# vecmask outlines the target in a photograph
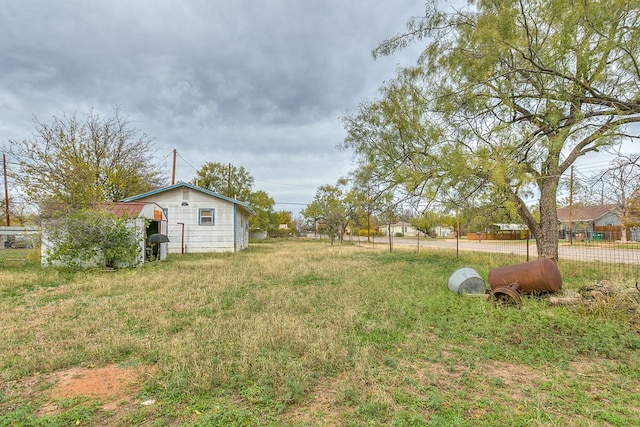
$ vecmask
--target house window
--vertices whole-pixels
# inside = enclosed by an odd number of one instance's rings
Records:
[[[199,209],[199,225],[215,225],[215,209],[211,208],[207,209]]]
[[[183,190],[183,197],[182,197],[184,201],[190,200],[189,199],[189,190]]]

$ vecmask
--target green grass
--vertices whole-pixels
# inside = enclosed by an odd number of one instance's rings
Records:
[[[640,327],[637,310],[602,304],[594,308],[551,307],[544,298],[524,297],[521,309],[498,307],[484,298],[460,297],[447,288],[448,277],[459,267],[473,267],[486,279],[489,269],[522,259],[463,252],[458,260],[454,252],[371,249],[313,241],[281,241],[255,244],[242,253],[172,256],[163,263],[151,263],[134,270],[76,272],[41,268],[28,261],[20,268],[0,270],[0,426],[70,425],[248,425],[346,425],[441,426],[550,425],[634,425],[640,417]],[[57,400],[57,409],[50,413],[55,374],[77,366],[103,366],[113,364],[136,369],[142,374],[132,400],[109,410],[94,398],[78,396]],[[561,267],[567,289],[595,282],[597,272],[563,263]],[[154,405],[139,404],[153,398]]]

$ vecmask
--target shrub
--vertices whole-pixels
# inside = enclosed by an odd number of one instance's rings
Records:
[[[142,237],[137,237],[133,230],[131,222],[125,217],[120,218],[110,212],[88,209],[84,209],[51,222],[46,227],[46,238],[51,246],[46,255],[49,264],[60,263],[73,268],[81,268],[102,265],[112,267],[126,265],[135,265],[140,252]]]

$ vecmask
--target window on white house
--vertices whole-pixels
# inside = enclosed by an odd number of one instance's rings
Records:
[[[215,209],[211,208],[209,209],[199,209],[199,225],[215,225]]]

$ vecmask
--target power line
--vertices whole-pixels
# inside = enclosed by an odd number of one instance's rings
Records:
[[[318,187],[314,186],[295,184],[283,183],[264,181],[257,181],[257,180],[253,182],[259,183],[263,183],[276,185],[289,186],[295,187],[310,188],[316,188]]]
[[[285,205],[294,205],[307,206],[308,204],[309,203],[305,203],[287,202],[274,202],[274,204]]]
[[[198,169],[197,169],[182,157],[179,152],[176,152],[178,157],[181,159],[190,167],[196,172],[198,172]]]

